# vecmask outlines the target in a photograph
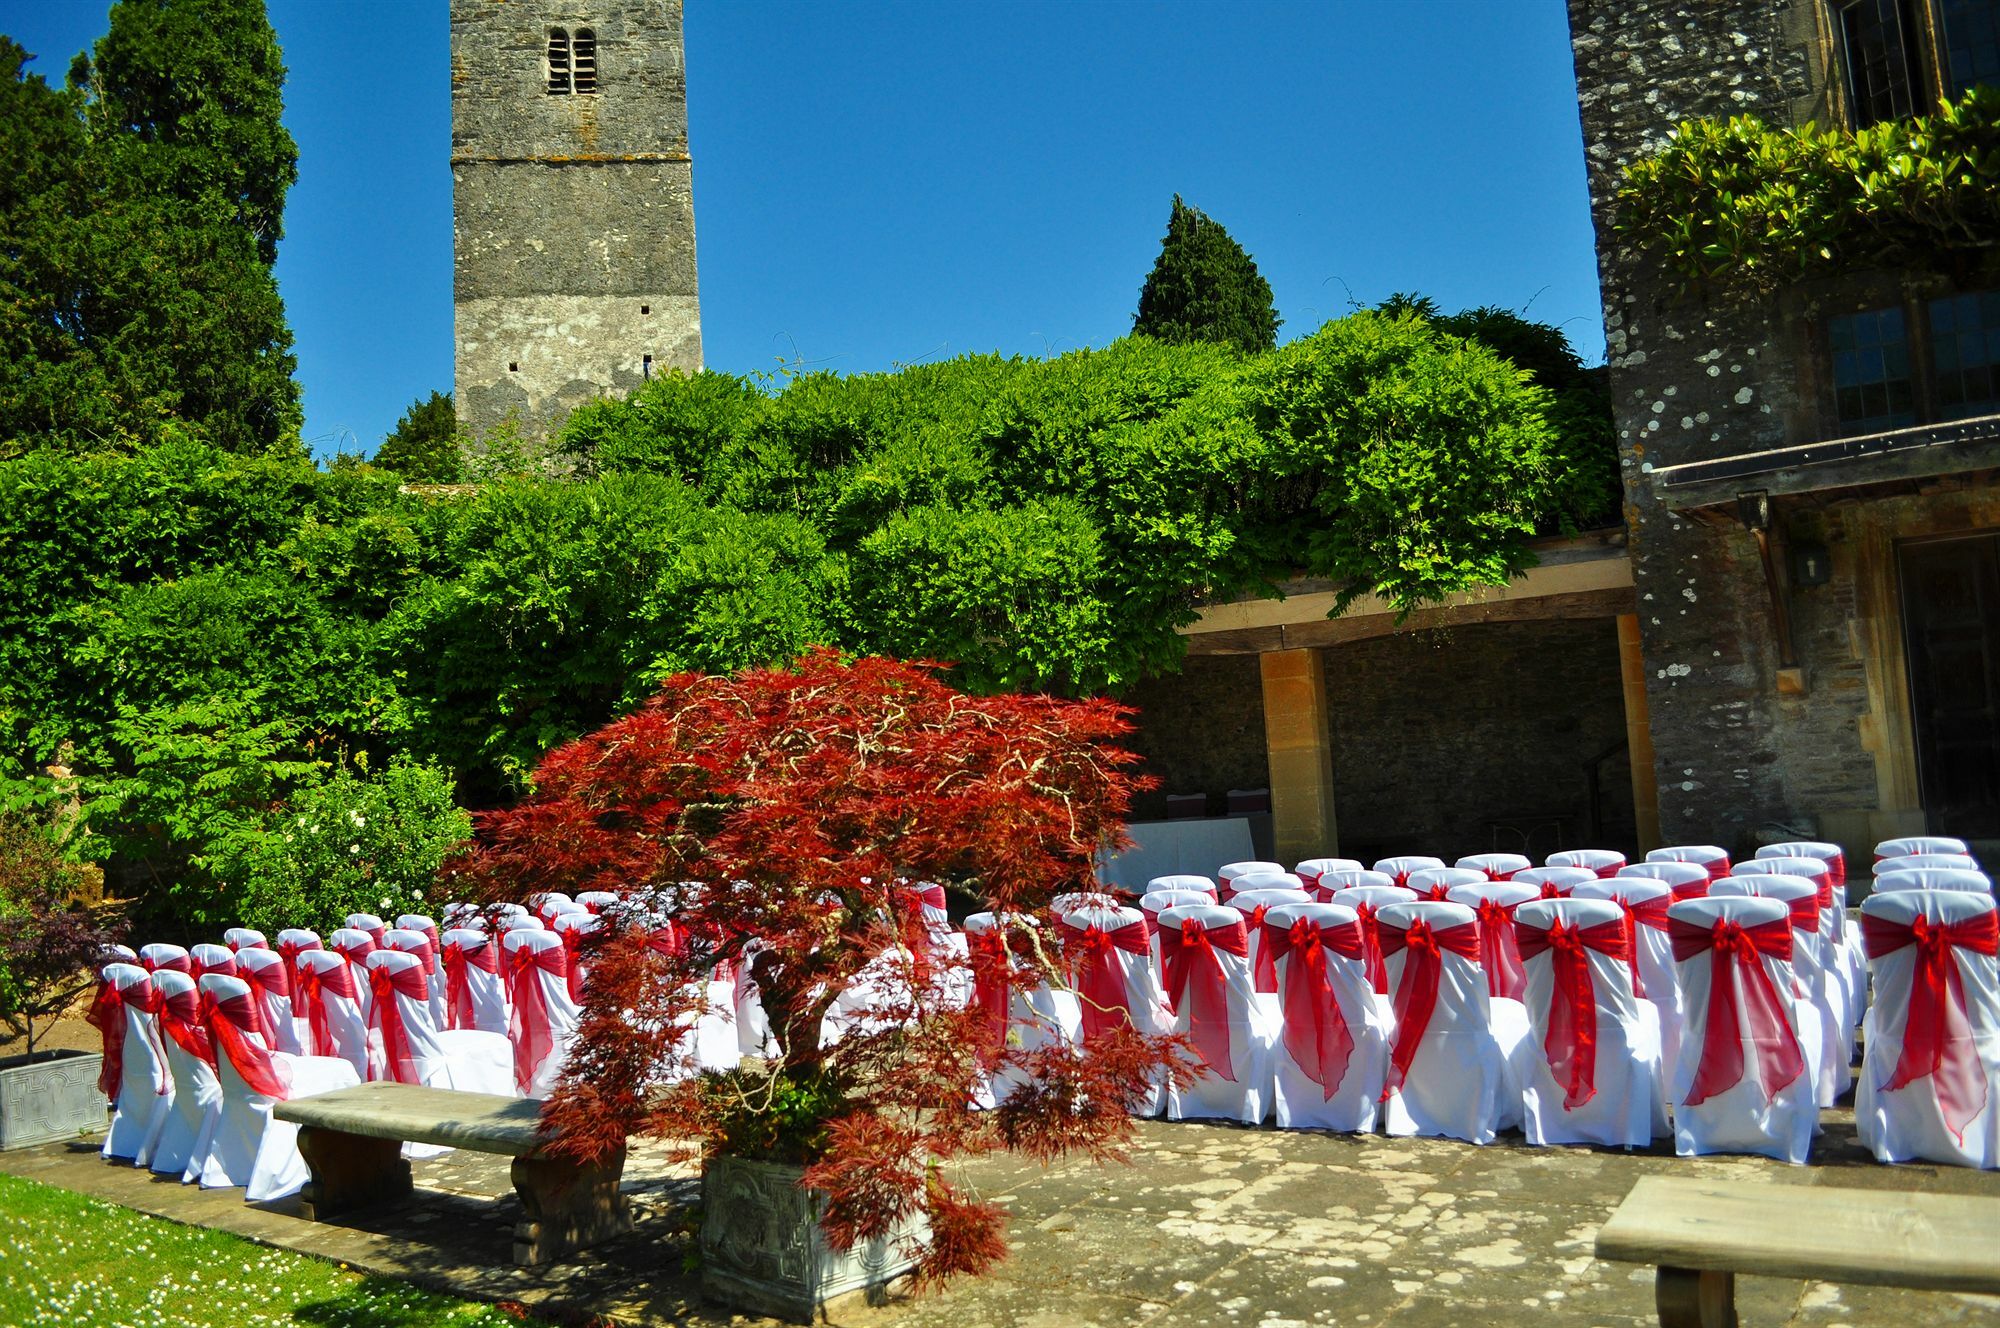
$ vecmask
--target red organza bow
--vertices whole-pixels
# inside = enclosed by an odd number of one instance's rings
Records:
[[[194,989],[175,994],[161,996],[157,1018],[158,1025],[165,1034],[188,1055],[213,1067],[215,1063],[215,1053],[206,1029],[203,1024],[200,998]]]
[[[386,966],[369,969],[369,982],[372,995],[371,1020],[380,1034],[388,1075],[393,1081],[417,1085],[422,1082],[397,995],[419,1002],[428,1001],[428,988],[421,966],[392,969]]]
[[[989,1066],[1004,1050],[1012,987],[1012,961],[1003,932],[995,930],[967,930],[968,956],[973,978],[972,1008],[979,1020],[980,1057]]]
[[[1668,908],[1673,900],[1671,894],[1637,902],[1621,898],[1616,900],[1624,910],[1627,937],[1629,942],[1629,969],[1635,997],[1645,999],[1646,993],[1640,970],[1641,939],[1638,928],[1647,927],[1664,933],[1668,931]]]
[[[267,1048],[254,1041],[255,999],[248,994],[221,999],[203,992],[201,1007],[204,1023],[216,1047],[252,1092],[279,1100],[289,1097],[290,1085],[281,1067]]]
[[[1322,1087],[1324,1100],[1330,1100],[1343,1081],[1351,1060],[1353,1039],[1328,972],[1327,953],[1365,963],[1367,947],[1359,922],[1325,927],[1309,919],[1299,919],[1287,929],[1265,924],[1260,939],[1260,952],[1271,956],[1273,964],[1288,958],[1279,994],[1283,1018],[1283,1043],[1290,1057],[1307,1078]]]
[[[472,967],[499,979],[498,943],[488,940],[470,947],[458,942],[451,942],[444,947],[442,958],[445,973],[447,1020],[453,1029],[472,1029],[478,1027],[469,971]]]
[[[1747,927],[1721,919],[1710,928],[1670,918],[1669,932],[1676,961],[1684,962],[1707,951],[1711,953],[1709,1004],[1697,1069],[1684,1102],[1692,1107],[1734,1087],[1743,1077],[1745,1038],[1754,1049],[1756,1077],[1767,1100],[1802,1074],[1805,1067],[1800,1045],[1779,993],[1761,960],[1764,955],[1789,962],[1792,955],[1792,935],[1789,917]]]
[[[284,961],[289,987],[294,993],[301,989],[300,967],[297,957],[303,952],[321,948],[318,942],[290,942],[281,940],[276,947],[276,951]]]
[[[433,925],[412,929],[425,937],[427,945],[421,951],[415,951],[423,960],[427,974],[436,974],[439,967],[439,954],[441,943],[438,929]]]
[[[583,978],[583,962],[580,949],[583,937],[582,930],[574,928],[563,928],[557,932],[565,954],[566,988],[572,1001],[580,1000]]]
[[[1961,948],[1990,957],[2000,953],[2000,915],[1990,911],[1956,923],[1937,923],[1920,915],[1908,926],[1864,912],[1861,923],[1864,951],[1872,961],[1910,946],[1917,946],[1901,1052],[1891,1076],[1879,1091],[1892,1092],[1929,1075],[1945,1122],[1962,1144],[1964,1127],[1985,1108],[1987,1097],[1986,1075],[1967,1012],[1962,976],[1953,952]]]
[[[1145,956],[1150,954],[1145,927],[1133,924],[1107,929],[1095,926],[1077,927],[1065,923],[1064,954],[1073,967],[1086,1038],[1095,1037],[1132,1023],[1123,967],[1114,952]]]
[[[1383,1092],[1383,1101],[1401,1087],[1435,1010],[1442,973],[1442,954],[1450,952],[1476,964],[1480,953],[1476,925],[1470,922],[1435,929],[1425,920],[1414,921],[1407,930],[1388,925],[1377,927],[1383,958],[1402,950],[1408,951],[1392,1003],[1396,1030]]]
[[[1241,920],[1209,927],[1189,919],[1178,929],[1163,926],[1160,937],[1163,967],[1169,1004],[1187,1014],[1189,1035],[1195,1049],[1213,1072],[1226,1081],[1235,1082],[1232,1059],[1226,977],[1217,950],[1248,958],[1247,928]]]
[[[325,972],[302,964],[298,970],[297,999],[305,1001],[311,1040],[311,1051],[313,1055],[339,1056],[339,1048],[330,1026],[326,997],[340,997],[359,1002],[359,990],[350,964],[343,963]]]
[[[239,976],[251,988],[252,998],[253,1030],[263,1038],[267,1047],[276,1049],[279,1044],[272,1026],[269,1005],[270,999],[280,997],[290,1000],[290,987],[284,966],[280,964],[257,967],[239,964]]]
[[[1565,1089],[1564,1109],[1573,1111],[1595,1097],[1594,1076],[1597,1044],[1596,993],[1588,955],[1593,950],[1629,966],[1632,952],[1627,919],[1622,918],[1581,928],[1558,922],[1547,930],[1517,920],[1517,944],[1524,961],[1550,951],[1553,985],[1544,1050],[1553,1077]]]
[[[525,1097],[542,1064],[554,1050],[554,1032],[539,974],[546,973],[567,982],[567,954],[561,947],[531,949],[524,946],[516,950],[510,963],[509,987],[511,999],[510,1036],[515,1048],[515,1068],[517,1085]]]
[[[137,982],[123,989],[108,981],[102,982],[86,1017],[87,1022],[99,1030],[102,1044],[102,1062],[98,1084],[101,1093],[115,1102],[122,1084],[124,1048],[128,1026],[127,1009],[157,1015],[161,1006],[161,993],[148,982]],[[156,1091],[164,1095],[171,1080],[159,1084]]]
[[[1380,934],[1376,906],[1364,903],[1356,903],[1354,907],[1363,936],[1366,950],[1364,962],[1371,986],[1376,993],[1386,995],[1388,991],[1386,967],[1380,942]]]
[[[1525,975],[1515,938],[1514,916],[1517,905],[1510,905],[1489,898],[1480,900],[1475,907],[1480,945],[1480,960],[1487,975],[1490,995],[1520,1001],[1525,991]]]
[[[1275,957],[1271,955],[1268,949],[1260,944],[1253,960],[1253,989],[1260,993],[1275,994],[1278,990]],[[1255,905],[1245,917],[1246,931],[1253,934],[1258,933],[1263,927],[1265,918],[1271,906],[1267,904]]]

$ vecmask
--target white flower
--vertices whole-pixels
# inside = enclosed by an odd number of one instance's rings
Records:
[[[348,814],[348,818],[357,828],[365,825],[365,818],[357,811],[351,810]]]
[[[350,844],[349,851],[350,855],[359,855],[361,850],[359,844]]]
[[[384,898],[379,901],[379,907],[386,911],[392,907],[391,900]]]

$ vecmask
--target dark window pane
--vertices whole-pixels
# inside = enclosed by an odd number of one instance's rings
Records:
[[[1846,0],[1839,8],[1854,127],[1861,128],[1881,120],[1910,115],[1916,109],[1912,51],[1906,36],[1911,30],[1905,21],[1904,0]]]
[[[1933,347],[1933,366],[1942,416],[1948,419],[2000,412],[2000,396],[1995,395],[1996,366],[2000,366],[2000,304],[1989,292],[1942,298],[1931,302],[1928,307]]]
[[[1915,423],[1913,387],[1908,365],[1908,351],[1901,308],[1890,308],[1831,319],[1827,328],[1829,345],[1853,347],[1835,352],[1832,365],[1837,418],[1844,432],[1854,434],[1893,428]]]
[[[568,95],[571,90],[570,63],[570,42],[568,34],[564,29],[554,28],[549,31],[547,49],[547,92],[552,95]]]
[[[1940,61],[1944,68],[1948,95],[1955,98],[1971,87],[2000,83],[2000,0],[1941,0],[1939,11],[1945,48]]]

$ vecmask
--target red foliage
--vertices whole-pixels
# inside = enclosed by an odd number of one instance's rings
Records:
[[[725,677],[676,675],[645,708],[545,757],[528,802],[482,818],[478,846],[454,867],[470,897],[514,901],[544,890],[611,890],[627,901],[585,940],[592,962],[578,1037],[546,1114],[575,1152],[596,1153],[639,1133],[808,1163],[807,1183],[827,1194],[826,1228],[837,1246],[880,1234],[921,1208],[933,1232],[920,1280],[980,1271],[1005,1254],[1001,1212],[944,1178],[945,1163],[1005,1147],[1039,1157],[1120,1155],[1132,1132],[1126,1109],[1161,1075],[1189,1073],[1179,1040],[1118,1032],[1079,1049],[994,1046],[994,1021],[963,1002],[974,981],[966,955],[938,942],[911,881],[947,882],[1001,915],[1046,915],[1053,895],[1092,886],[1095,853],[1118,838],[1138,779],[1133,755],[1111,744],[1131,728],[1117,704],[1026,695],[970,696],[947,686],[931,667],[817,650],[790,666]],[[735,964],[756,983],[777,1049],[729,1075],[698,1074],[684,1032],[705,1009],[708,976],[717,964]],[[1061,962],[1022,924],[1006,950],[1013,983],[1060,979]],[[822,1021],[866,967],[871,1017],[823,1047]],[[999,1110],[975,1111],[969,1092],[982,1073],[1011,1070],[1027,1078]]]

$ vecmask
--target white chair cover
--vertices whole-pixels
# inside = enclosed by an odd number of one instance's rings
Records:
[[[1050,902],[1050,912],[1052,916],[1059,917],[1067,912],[1082,908],[1114,906],[1118,904],[1117,894],[1109,890],[1064,892],[1053,896]],[[1211,894],[1204,894],[1202,898],[1212,898]]]
[[[296,1148],[297,1127],[271,1118],[272,1103],[356,1085],[359,1079],[348,1062],[335,1058],[293,1056],[267,1049],[255,1025],[254,995],[243,980],[212,973],[199,979],[223,1102],[197,1179],[202,1188],[243,1187],[249,1202],[265,1202],[297,1192],[307,1178],[307,1169]]]
[[[528,909],[547,923],[556,912],[575,903],[574,899],[566,893],[557,891],[549,891],[530,895],[526,902]]]
[[[1938,868],[1977,871],[1981,870],[1978,860],[1970,854],[1948,853],[1920,853],[1877,860],[1872,871],[1877,876],[1896,871],[1920,868]]]
[[[1425,900],[1447,900],[1453,888],[1490,883],[1491,878],[1482,870],[1474,868],[1440,866],[1411,872],[1404,884]]]
[[[174,971],[192,975],[192,962],[188,951],[181,946],[163,943],[151,943],[140,946],[138,953],[139,964],[149,972]]]
[[[1890,871],[1873,877],[1870,894],[1889,893],[1910,890],[1945,890],[1974,893],[1992,894],[1992,882],[1989,876],[1976,870],[1932,867],[1917,867]]]
[[[1668,1132],[1657,1016],[1634,994],[1630,958],[1632,938],[1626,911],[1616,900],[1576,898],[1528,901],[1517,908],[1516,919],[1528,985],[1526,1004],[1531,1032],[1515,1063],[1522,1088],[1523,1129],[1529,1144],[1591,1144],[1629,1148],[1645,1146]],[[1578,1036],[1586,1025],[1594,1031],[1594,1040]]]
[[[301,928],[288,928],[280,931],[273,947],[285,961],[288,985],[293,997],[294,1016],[298,1024],[297,1035],[303,1049],[311,1051],[309,1036],[306,1026],[306,1012],[299,998],[300,985],[298,967],[298,955],[307,950],[323,948],[318,932]]]
[[[179,970],[162,968],[151,975],[163,1003],[158,1019],[161,1045],[173,1083],[172,1108],[157,1137],[147,1164],[151,1171],[188,1181],[198,1177],[221,1106],[221,1092],[202,1023],[195,979]]]
[[[1494,1034],[1487,980],[1477,960],[1478,938],[1473,909],[1447,902],[1422,901],[1387,905],[1376,918],[1386,965],[1395,1024],[1383,1104],[1383,1127],[1390,1136],[1435,1135],[1482,1144],[1491,1141],[1511,1110],[1518,1116],[1519,1103],[1503,1101],[1513,1084],[1507,1054]]]
[[[1819,890],[1820,939],[1816,955],[1837,998],[1834,1011],[1840,1026],[1850,1036],[1859,1024],[1866,998],[1866,970],[1856,931],[1848,925],[1846,893],[1838,877],[1834,861],[1821,855],[1785,856],[1759,851],[1759,858],[1734,868],[1731,874],[1738,877],[1778,874],[1811,880]],[[1809,845],[1831,849],[1837,857],[1839,850],[1832,845]]]
[[[1730,857],[1726,849],[1713,845],[1683,845],[1664,847],[1652,850],[1646,854],[1646,862],[1687,862],[1701,865],[1709,874],[1712,880],[1728,875],[1731,867]]]
[[[1273,1104],[1279,1128],[1312,1128],[1359,1132],[1373,1131],[1378,1114],[1391,1030],[1368,976],[1365,945],[1356,913],[1347,907],[1314,903],[1278,904],[1263,915],[1261,945],[1276,954],[1280,1015],[1277,1040],[1273,1048]]]
[[[1011,935],[1040,930],[1043,924],[1029,915],[1010,915],[1004,927],[993,912],[969,914],[963,922],[974,979],[973,1008],[985,1016],[984,1028],[996,1051],[1003,1045],[1028,1053],[1050,1045],[1076,1045],[1081,1040],[1081,1011],[1076,994],[1043,981],[1029,986],[1016,980],[1014,961],[1008,948]],[[987,1109],[1005,1101],[1025,1079],[1021,1070],[1011,1065],[981,1072],[972,1092],[975,1104]]]
[[[1481,965],[1487,976],[1490,996],[1519,1003],[1525,994],[1525,974],[1516,943],[1514,913],[1521,904],[1541,897],[1538,890],[1531,886],[1508,882],[1489,882],[1452,888],[1446,900],[1473,909],[1481,947]],[[1522,1012],[1522,1028],[1526,1028],[1525,1006]]]
[[[431,1007],[432,1021],[439,1028],[446,1028],[444,978],[442,964],[434,937],[418,930],[401,927],[399,919],[399,926],[386,932],[382,947],[418,957],[425,973],[427,999]]]
[[[1672,1068],[1677,1062],[1685,1016],[1669,929],[1668,910],[1674,901],[1672,887],[1665,881],[1622,874],[1614,878],[1578,885],[1570,898],[1615,901],[1625,912],[1636,949],[1638,983],[1644,1000],[1653,1008],[1659,1031],[1662,1093],[1670,1086]],[[1705,890],[1708,883],[1704,874],[1702,884]]]
[[[1594,869],[1576,866],[1551,865],[1517,871],[1509,882],[1513,884],[1532,886],[1542,898],[1564,897],[1578,885],[1593,880],[1602,879]]]
[[[137,964],[115,963],[104,966],[100,975],[117,1007],[108,1014],[119,1021],[117,1032],[106,1030],[107,1048],[115,1041],[117,1046],[116,1095],[112,1100],[113,1114],[100,1155],[129,1162],[144,1168],[173,1110],[173,1082],[153,1012],[158,1000],[151,976]]]
[[[1365,964],[1385,1016],[1389,1009],[1388,994],[1390,990],[1380,945],[1377,917],[1381,909],[1396,904],[1415,902],[1418,897],[1415,892],[1399,886],[1372,884],[1347,887],[1335,891],[1329,903],[1354,910],[1362,928],[1367,954]]]
[[[1285,869],[1281,863],[1257,860],[1246,860],[1225,864],[1217,869],[1216,876],[1221,893],[1226,895],[1232,888],[1236,877],[1256,872],[1284,873]]]
[[[1470,855],[1457,859],[1456,866],[1480,871],[1494,882],[1507,882],[1516,872],[1529,869],[1533,864],[1527,856],[1516,853],[1494,852]]]
[[[1874,855],[1877,861],[1916,854],[1934,853],[1967,854],[1969,850],[1965,840],[1944,836],[1916,836],[1884,840],[1875,845]]]
[[[314,950],[299,954],[297,1000],[306,1007],[309,1051],[315,1055],[334,1055],[348,1062],[364,1082],[384,1077],[380,1044],[372,1038],[362,1004],[365,978],[357,979],[355,967],[336,951]]]
[[[1600,878],[1610,878],[1628,864],[1622,853],[1606,849],[1577,849],[1551,853],[1545,860],[1545,867],[1568,867],[1588,869]]]
[[[370,1016],[372,1004],[366,965],[367,958],[380,944],[378,938],[362,928],[346,927],[334,931],[326,937],[325,948],[343,958],[349,964],[358,992],[358,1002],[364,1018]],[[387,928],[382,928],[381,934],[386,935]],[[366,918],[370,915],[352,915]]]
[[[1270,1114],[1273,1072],[1272,1049],[1278,1033],[1275,1009],[1257,1000],[1252,985],[1248,930],[1241,912],[1218,905],[1191,905],[1167,910],[1159,919],[1164,986],[1175,1015],[1174,1032],[1188,1036],[1206,1069],[1186,1090],[1169,1085],[1166,1110],[1168,1119],[1223,1119],[1258,1125]]]
[[[1399,888],[1393,876],[1368,868],[1331,868],[1322,872],[1314,888],[1315,899],[1319,902],[1329,902],[1338,891],[1349,888],[1372,887]]]
[[[1189,874],[1173,874],[1152,878],[1146,884],[1146,891],[1177,889],[1203,892],[1211,898],[1217,896],[1218,888],[1216,882],[1209,877]]]
[[[191,947],[189,954],[191,966],[190,975],[198,979],[210,973],[220,973],[230,976],[237,976],[235,952],[226,945],[211,943],[201,943]]]
[[[294,1055],[303,1054],[306,1050],[294,1012],[288,968],[282,956],[268,949],[248,947],[237,951],[238,975],[248,983],[257,1006],[261,1032],[267,1034],[272,1049]]]
[[[382,946],[384,936],[389,929],[387,924],[381,917],[366,913],[353,913],[346,916],[343,929],[360,931],[368,936],[371,942],[378,947]]]
[[[1183,888],[1149,890],[1139,898],[1138,907],[1150,923],[1156,921],[1158,914],[1168,908],[1183,904],[1214,903],[1216,898],[1211,894]],[[1117,907],[1114,900],[1100,899],[1083,899],[1069,908],[1055,910],[1059,916],[1085,907]],[[1065,898],[1075,899],[1075,896],[1058,897],[1058,902]]]
[[[395,930],[413,931],[422,935],[430,946],[426,961],[426,972],[434,994],[434,1010],[439,1021],[443,1021],[444,979],[441,960],[441,932],[435,921],[427,915],[403,914],[396,919]]]
[[[1686,1020],[1679,1056],[1670,1081],[1676,1152],[1682,1156],[1741,1151],[1801,1164],[1807,1159],[1818,1116],[1811,1058],[1799,1035],[1798,1010],[1811,1007],[1794,996],[1795,976],[1790,957],[1795,933],[1788,904],[1777,898],[1719,895],[1671,904],[1669,918]]]
[[[1795,934],[1792,962],[1799,989],[1806,1002],[1797,1012],[1797,1027],[1811,1060],[1819,1107],[1831,1107],[1852,1085],[1852,1037],[1845,1019],[1845,999],[1841,975],[1819,929],[1818,884],[1806,878],[1779,874],[1754,874],[1728,877],[1711,886],[1710,898],[1746,895],[1780,899],[1787,904]]]
[[[578,893],[574,900],[594,914],[602,914],[608,909],[615,908],[620,902],[621,898],[617,893],[606,891],[587,891]]]
[[[551,931],[517,929],[506,932],[503,942],[508,977],[510,1028],[516,1086],[522,1097],[543,1098],[549,1094],[562,1069],[581,1011],[568,994],[566,957],[561,940]]]
[[[1757,859],[1774,858],[1811,858],[1825,863],[1830,871],[1836,888],[1844,887],[1846,880],[1846,868],[1844,852],[1838,844],[1820,841],[1789,841],[1759,847],[1755,855]]]
[[[224,944],[234,953],[247,948],[268,949],[268,940],[263,932],[248,928],[236,927],[225,930],[223,937]]]
[[[1227,906],[1242,914],[1246,923],[1252,970],[1253,989],[1275,1017],[1277,984],[1275,969],[1269,957],[1262,954],[1261,924],[1269,909],[1280,905],[1315,902],[1312,894],[1303,888],[1259,887],[1252,889],[1239,889],[1230,897]],[[1245,877],[1238,880],[1260,879]]]
[[[457,1030],[468,1029],[507,1036],[508,1012],[505,981],[501,971],[500,939],[473,928],[454,928],[443,932],[441,962],[446,978],[446,1028]]]
[[[1689,898],[1706,897],[1709,885],[1719,876],[1711,875],[1707,867],[1698,862],[1668,861],[1649,861],[1644,863],[1629,864],[1619,872],[1617,878],[1631,878],[1656,880],[1666,884],[1672,889],[1674,902]]]
[[[512,1096],[516,1091],[512,1048],[504,1036],[472,1030],[439,1030],[432,1016],[421,957],[393,949],[381,949],[369,956],[368,965],[374,992],[372,1032],[381,1041],[387,1075],[397,1081],[430,1087]]]
[[[1868,1015],[1864,1062],[1854,1104],[1860,1141],[1884,1163],[1924,1160],[1990,1169],[2000,1166],[2000,1111],[1994,1110],[2000,1079],[2000,929],[1992,897],[1962,892],[1901,891],[1870,896],[1862,905],[1862,927],[1873,970],[1876,1000]]]
[[[1321,857],[1303,860],[1294,866],[1293,874],[1298,876],[1308,890],[1317,893],[1321,876],[1328,871],[1359,871],[1366,865],[1355,859],[1332,857]]]
[[[1376,861],[1373,865],[1373,870],[1390,876],[1394,885],[1406,886],[1408,877],[1412,872],[1446,865],[1441,858],[1424,855],[1398,855]]]
[[[1078,1000],[1082,1035],[1086,1042],[1098,1033],[1128,1024],[1141,1035],[1158,1036],[1172,1032],[1175,1015],[1162,989],[1159,970],[1154,961],[1150,929],[1142,912],[1131,907],[1084,908],[1064,915],[1057,926],[1059,944]],[[1166,1104],[1164,1079],[1156,1082],[1150,1097],[1140,1101],[1137,1115],[1156,1116]]]

